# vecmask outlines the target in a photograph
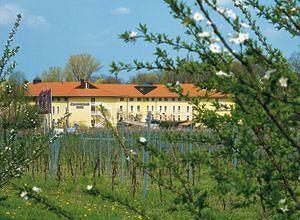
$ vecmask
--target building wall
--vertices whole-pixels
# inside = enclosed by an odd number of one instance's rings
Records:
[[[100,106],[102,105],[107,111],[106,115],[113,125],[115,126],[120,119],[127,120],[137,120],[145,123],[149,111],[150,111],[153,119],[158,120],[168,120],[183,121],[192,120],[193,116],[193,106],[186,101],[179,98],[136,98],[104,97],[71,97],[67,98],[61,97],[53,97],[52,108],[53,106],[52,118],[56,123],[59,119],[63,118],[67,111],[71,114],[68,120],[68,126],[71,127],[75,124],[81,125],[89,127],[94,126],[98,127],[103,125],[104,121]],[[207,98],[203,98],[199,105],[204,105],[208,109],[214,109],[212,103],[213,99],[209,100]],[[232,107],[235,104],[228,98],[220,98],[219,101],[221,104],[225,104]],[[228,110],[221,110],[217,112],[221,115],[228,114]]]

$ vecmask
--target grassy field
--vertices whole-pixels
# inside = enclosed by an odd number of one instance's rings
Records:
[[[78,183],[73,184],[72,180],[62,182],[54,181],[46,181],[42,178],[37,178],[33,181],[29,175],[21,179],[14,181],[14,185],[22,185],[26,184],[30,187],[36,186],[42,188],[41,196],[45,198],[54,206],[59,207],[76,219],[146,219],[120,203],[105,199],[100,196],[90,195],[86,189],[87,185],[91,184],[91,178],[81,179]],[[167,211],[172,205],[172,201],[174,198],[170,192],[164,191],[162,203],[159,198],[159,193],[156,186],[150,186],[147,198],[144,198],[142,190],[138,191],[136,198],[133,199],[129,188],[118,183],[114,193],[110,192],[110,180],[103,178],[99,178],[95,187],[99,191],[104,194],[114,195],[124,200],[128,199],[128,203],[140,211],[144,210],[147,216],[151,219],[192,219],[192,216],[186,211],[181,211],[173,213]],[[32,197],[27,200],[20,197],[20,190],[16,190],[13,185],[9,186],[0,190],[1,197],[8,197],[4,200],[0,201],[0,215],[1,219],[38,219],[42,220],[53,219],[64,219],[64,218],[47,209],[44,204],[38,203]],[[229,209],[226,211],[222,210],[220,202],[216,199],[209,202],[215,207],[219,206],[219,210],[214,208],[206,210],[211,213],[212,219],[259,219],[259,209],[252,207],[247,210]],[[208,183],[202,187],[209,189],[212,186]]]
[[[77,136],[63,137],[46,151],[32,166],[27,168],[27,174],[20,179],[16,179],[0,191],[0,219],[35,219],[39,220],[48,219],[66,219],[51,208],[56,207],[72,218],[79,219],[193,219],[192,215],[180,204],[174,205],[175,195],[166,188],[161,188],[162,195],[160,193],[159,186],[148,177],[147,185],[148,195],[144,197],[144,182],[142,169],[137,168],[136,175],[137,182],[135,195],[133,198],[132,171],[132,163],[123,158],[123,182],[121,176],[121,158],[118,143],[106,133],[101,134],[107,138],[99,142],[99,133],[94,133],[84,136]],[[212,171],[204,164],[200,164],[194,170],[193,180],[196,187],[207,192],[207,207],[203,210],[210,219],[256,219],[261,218],[261,210],[255,205],[240,209],[233,206],[234,201],[240,199],[232,195],[220,195],[216,190],[216,183],[208,173]],[[166,133],[160,134],[152,134],[151,145],[161,147],[168,155],[172,152],[181,153],[186,153],[191,145],[194,151],[198,151],[204,156],[210,151],[198,138],[191,143],[184,139],[188,135],[179,132],[173,133],[169,137]],[[38,198],[42,198],[44,202],[37,202],[36,198],[29,196],[28,201],[20,197],[22,185],[30,189],[34,186],[41,188],[42,192],[38,194]],[[138,145],[137,140],[141,132],[127,134],[126,145],[133,149],[142,157],[142,152]],[[162,172],[163,178],[173,184],[174,188],[179,187],[179,183],[166,168]],[[111,176],[114,158],[117,158],[117,169],[113,192]],[[186,171],[190,164],[181,164],[177,167],[183,171],[183,175],[190,175]],[[94,185],[91,191],[87,190],[87,185]],[[175,207],[179,207],[179,211],[170,212]],[[224,201],[227,202],[224,208]],[[152,157],[150,154],[150,162]]]

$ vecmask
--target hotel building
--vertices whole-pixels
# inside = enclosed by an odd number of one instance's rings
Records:
[[[51,123],[55,123],[67,113],[71,113],[66,122],[70,128],[76,124],[80,126],[95,127],[103,126],[104,121],[99,106],[103,106],[107,111],[107,117],[114,126],[121,120],[129,122],[146,122],[149,111],[153,120],[191,121],[193,117],[193,111],[194,107],[185,100],[181,99],[178,94],[171,92],[164,84],[145,84],[141,85],[129,84],[96,84],[84,81],[78,82],[46,82],[36,81],[29,84],[28,96],[37,98],[42,90],[51,90],[52,99],[51,114],[44,118]],[[233,105],[232,101],[227,97],[220,93],[211,93],[207,98],[205,90],[200,90],[192,84],[182,84],[183,92],[191,97],[199,97],[201,101],[201,105],[206,104],[206,108],[213,108],[212,102],[216,99],[221,103],[228,105]],[[226,114],[225,110],[219,114]]]

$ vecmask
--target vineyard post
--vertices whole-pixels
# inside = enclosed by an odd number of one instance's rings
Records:
[[[151,117],[150,112],[148,112],[147,119],[147,135],[146,150],[143,144],[143,163],[147,163],[149,158],[148,159],[149,155],[148,149],[150,144],[151,139],[150,135],[151,133],[149,132],[151,132],[150,128],[151,124]],[[147,190],[147,171],[145,168],[144,173],[144,196],[146,199],[148,191]]]
[[[55,143],[54,141],[51,145],[51,155],[50,160],[51,158],[50,165],[50,176],[52,180],[54,178],[55,168]]]
[[[107,175],[109,174],[110,170],[110,136],[109,129],[107,129],[106,132],[106,144],[107,150],[106,154],[107,152],[106,161],[106,171]]]
[[[98,167],[99,173],[98,171],[98,176],[100,176],[102,168],[102,130],[100,127],[99,134],[99,144],[98,148],[99,146],[98,151]]]
[[[120,145],[121,151],[120,150],[121,156],[121,173],[120,171],[121,177],[121,182],[123,185],[124,181],[124,150]],[[121,138],[121,139],[123,146],[125,145],[124,126],[124,122],[122,119],[121,128],[121,132],[120,130]]]
[[[190,124],[189,131],[189,152],[191,156],[191,154],[193,149],[192,149],[193,147],[191,138],[192,134],[192,128],[193,130],[192,124]],[[191,162],[190,161],[189,168],[189,179],[191,180],[193,175],[192,166]]]

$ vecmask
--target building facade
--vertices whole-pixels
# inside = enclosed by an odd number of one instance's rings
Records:
[[[43,90],[51,90],[52,99],[51,114],[45,116],[45,121],[49,120],[49,124],[56,123],[68,113],[71,115],[66,119],[67,126],[71,128],[75,124],[88,127],[99,127],[104,125],[103,113],[103,109],[105,109],[105,114],[112,124],[116,125],[119,121],[123,120],[129,123],[134,122],[146,122],[148,113],[153,120],[162,121],[191,121],[193,117],[194,106],[187,101],[179,97],[177,93],[171,92],[165,85],[159,84],[146,84],[142,85],[128,84],[96,84],[82,81],[80,82],[37,82],[29,84],[29,91],[28,95],[36,99]],[[191,97],[198,97],[201,101],[201,105],[205,104],[206,108],[213,108],[213,101],[217,100],[223,104],[229,106],[233,105],[232,101],[227,97],[220,93],[212,93],[207,95],[206,90],[199,90],[192,84],[182,84],[183,92]],[[229,112],[224,109],[220,114],[225,114]]]

